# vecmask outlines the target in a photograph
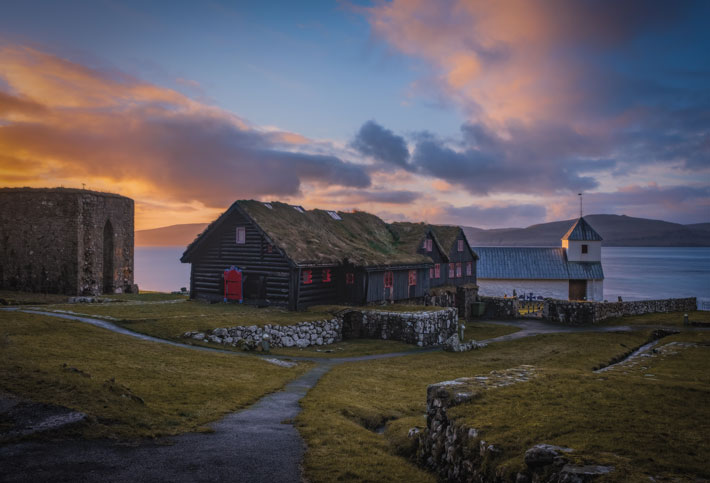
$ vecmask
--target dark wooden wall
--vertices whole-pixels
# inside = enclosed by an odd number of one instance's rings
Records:
[[[393,275],[393,287],[392,300],[404,300],[414,298],[423,297],[430,288],[429,271],[428,265],[426,268],[416,268],[417,274],[417,283],[412,290],[409,285],[409,269],[392,269]],[[389,300],[389,294],[385,292],[384,283],[384,275],[386,270],[367,271],[367,302],[377,302],[385,300]]]
[[[296,308],[300,310],[312,305],[330,305],[338,303],[339,299],[338,294],[339,282],[343,274],[337,270],[335,266],[330,267],[305,268],[293,271],[298,279],[298,302]],[[331,272],[331,282],[323,282],[323,269],[330,268]],[[303,271],[311,270],[312,276],[310,284],[304,283]]]
[[[444,247],[450,249],[448,255],[449,263],[462,263],[462,277],[449,278],[448,264],[442,264],[442,268],[441,279],[443,282],[437,285],[451,285],[458,286],[470,283],[476,283],[476,261],[469,246],[466,241],[462,230],[459,230],[458,236],[452,247]],[[472,262],[472,276],[466,276],[466,262]],[[458,241],[463,239],[463,251],[458,252]]]
[[[270,303],[278,305],[289,305],[291,267],[287,258],[275,247],[268,253],[268,244],[263,236],[253,223],[236,209],[202,244],[192,258],[191,277],[191,297],[204,298],[215,300],[222,299],[224,291],[223,272],[233,266],[243,270],[246,283],[249,277],[265,276],[265,294]],[[236,244],[236,226],[246,226],[246,244]]]

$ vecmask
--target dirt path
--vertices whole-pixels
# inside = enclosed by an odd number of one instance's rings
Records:
[[[83,481],[124,482],[200,482],[204,481],[301,482],[300,466],[306,446],[291,421],[300,411],[299,401],[335,364],[406,356],[439,350],[434,347],[403,352],[331,359],[299,357],[269,357],[273,359],[309,360],[317,363],[313,369],[287,385],[283,390],[266,396],[247,409],[234,413],[210,425],[214,433],[189,433],[158,442],[131,447],[106,441],[30,441],[0,446],[0,481],[15,482],[79,482]],[[104,320],[74,315],[12,308],[19,311],[79,321],[139,339],[195,350],[219,352],[247,356],[234,351],[183,344],[136,333]],[[509,324],[522,328],[518,332],[484,341],[489,343],[513,340],[545,333],[631,330],[631,327],[564,327],[533,321],[517,321]]]

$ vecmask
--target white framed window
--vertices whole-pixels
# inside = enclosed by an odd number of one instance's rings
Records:
[[[236,229],[236,244],[246,244],[246,227],[242,226],[237,226]]]
[[[432,250],[432,239],[426,239],[426,243],[425,247],[427,252],[431,252]]]

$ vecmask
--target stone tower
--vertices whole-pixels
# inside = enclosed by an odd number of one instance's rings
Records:
[[[134,281],[134,203],[131,199],[114,194],[75,189],[0,188],[0,289],[75,295],[96,295],[104,293],[120,293],[137,291]]]

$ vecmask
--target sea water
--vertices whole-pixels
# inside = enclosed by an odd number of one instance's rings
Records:
[[[710,247],[602,247],[602,263],[605,276],[604,285],[604,298],[610,301],[616,301],[619,295],[624,300],[635,300],[697,296],[699,308],[710,310]],[[189,287],[190,264],[181,264],[180,259],[185,247],[174,247],[135,247],[135,281],[142,290],[167,291],[176,291],[183,287]]]

